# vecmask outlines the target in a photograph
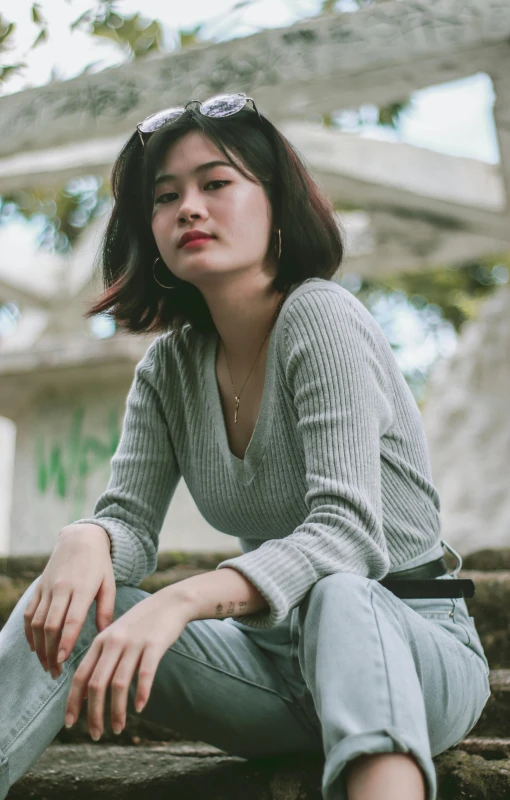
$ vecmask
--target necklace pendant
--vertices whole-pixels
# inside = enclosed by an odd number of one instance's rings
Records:
[[[236,402],[235,415],[234,422],[237,423],[238,410],[240,399],[240,398],[236,396]]]

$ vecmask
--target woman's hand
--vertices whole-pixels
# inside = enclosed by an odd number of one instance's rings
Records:
[[[53,678],[57,678],[63,671],[58,659],[59,650],[64,650],[64,660],[68,658],[74,647],[92,602],[96,599],[96,621],[98,630],[102,631],[113,621],[116,587],[111,558],[109,538],[105,530],[98,525],[82,523],[62,529],[53,552],[40,578],[25,611],[24,618],[25,634],[31,650],[35,651],[44,669],[51,672]]]
[[[136,711],[140,712],[148,700],[156,671],[163,654],[180,636],[190,619],[190,607],[183,595],[172,585],[161,590],[139,602],[96,636],[73,678],[66,708],[66,726],[69,727],[78,719],[84,696],[88,701],[88,724],[92,738],[97,741],[103,732],[103,722],[106,688],[111,683],[111,719],[113,731],[117,734],[125,727],[128,691],[136,670],[139,676],[135,704]]]

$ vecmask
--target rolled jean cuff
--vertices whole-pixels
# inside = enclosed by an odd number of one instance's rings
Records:
[[[0,800],[6,797],[10,788],[9,779],[9,772],[8,761],[2,750],[0,748]]]
[[[432,757],[425,759],[415,747],[405,744],[397,732],[391,728],[380,730],[347,737],[338,742],[328,754],[322,780],[322,792],[325,800],[348,800],[345,770],[347,763],[359,756],[393,752],[408,753],[415,757],[426,778],[426,800],[437,800],[437,777]]]

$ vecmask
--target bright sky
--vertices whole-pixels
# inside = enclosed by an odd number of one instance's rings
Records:
[[[495,130],[492,118],[493,90],[490,78],[482,73],[467,79],[414,93],[412,108],[403,115],[399,133],[368,126],[363,131],[364,136],[395,139],[451,154],[475,158],[495,164],[499,159]],[[117,10],[126,16],[142,11],[146,19],[158,19],[163,27],[166,46],[171,49],[175,48],[177,30],[206,22],[205,36],[214,36],[217,41],[252,34],[267,27],[282,27],[315,14],[320,6],[319,0],[259,0],[251,6],[234,11],[235,0],[128,0],[118,0]],[[48,42],[38,46],[27,58],[28,67],[21,76],[11,78],[3,90],[4,94],[47,83],[54,72],[60,79],[71,79],[89,64],[95,64],[94,72],[121,63],[123,58],[116,46],[105,39],[90,36],[80,31],[69,32],[69,24],[94,5],[94,0],[40,0],[40,8],[49,25],[50,37]],[[32,23],[30,10],[33,0],[18,0],[4,9],[0,0],[0,9],[9,20],[15,22],[17,47],[11,51],[6,63],[20,60],[38,33],[38,28]],[[355,9],[351,0],[344,0],[336,5],[338,10],[350,11]],[[370,108],[365,116],[370,119]]]

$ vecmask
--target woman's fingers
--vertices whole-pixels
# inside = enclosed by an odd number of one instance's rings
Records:
[[[101,639],[99,635],[94,641],[74,676],[66,707],[66,725],[70,714],[73,723],[77,720],[80,714],[84,696],[87,696],[87,713],[90,732],[93,738],[99,738],[103,731],[103,725],[106,691],[121,655],[121,649],[117,646],[106,646],[105,640]]]
[[[56,643],[52,652],[53,662],[56,665],[69,657],[75,645],[88,613],[92,601],[88,593],[80,589],[75,589],[72,594],[63,625],[59,639]],[[59,653],[63,650],[63,656],[60,660]]]
[[[32,627],[32,620],[36,610],[40,602],[42,594],[40,587],[40,583],[35,587],[34,593],[29,602],[24,613],[24,629],[27,640],[32,650],[35,650],[35,645]]]
[[[125,727],[126,721],[127,706],[129,689],[140,660],[141,655],[139,647],[132,646],[125,649],[115,671],[111,683],[111,709],[110,707],[112,729],[117,735]]]
[[[80,715],[83,699],[87,697],[87,713],[89,729],[92,737],[97,740],[103,734],[106,691],[111,684],[111,724],[115,733],[119,733],[125,727],[129,689],[138,666],[139,677],[135,703],[136,710],[141,711],[148,700],[159,661],[156,648],[147,647],[140,653],[138,646],[124,646],[96,638],[74,676],[66,707],[66,724],[74,724]]]
[[[74,675],[67,701],[65,713],[65,722],[66,726],[74,724],[80,715],[83,699],[89,692],[92,696],[92,690],[89,684],[90,679],[93,674],[101,655],[102,647],[101,643],[96,637]]]
[[[63,624],[71,601],[71,588],[67,586],[56,583],[52,593],[52,601],[47,613],[44,625],[45,644],[46,658],[48,666],[52,674],[60,675],[61,671],[61,667],[57,662],[57,650],[61,637]]]
[[[46,644],[44,626],[51,600],[51,595],[43,595],[33,615],[31,625],[35,651],[44,669],[48,670],[49,666],[47,661],[46,650]]]
[[[161,658],[161,654],[156,646],[146,645],[143,650],[138,672],[138,681],[137,690],[135,698],[135,708],[137,712],[141,712],[149,699],[155,675]]]

